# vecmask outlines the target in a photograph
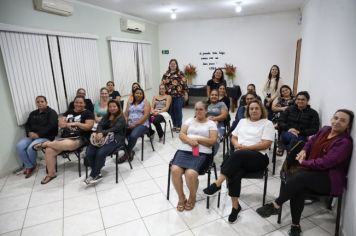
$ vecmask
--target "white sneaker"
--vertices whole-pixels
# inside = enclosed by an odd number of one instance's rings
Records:
[[[91,184],[94,184],[101,181],[103,178],[104,177],[100,174],[94,178],[92,178],[91,182],[90,180]]]
[[[92,182],[93,178],[90,176],[82,182],[85,184],[83,185],[88,186],[92,184]]]

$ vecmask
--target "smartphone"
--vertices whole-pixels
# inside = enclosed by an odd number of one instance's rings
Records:
[[[199,146],[195,146],[193,147],[192,148],[192,152],[193,156],[198,157],[199,157]]]

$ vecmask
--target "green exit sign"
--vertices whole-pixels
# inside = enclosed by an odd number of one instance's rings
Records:
[[[162,54],[169,54],[169,50],[162,50]]]

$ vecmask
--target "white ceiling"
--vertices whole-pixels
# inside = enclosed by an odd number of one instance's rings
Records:
[[[219,18],[224,18],[251,15],[271,13],[296,10],[301,8],[306,0],[79,0],[77,1],[82,2],[134,16],[158,23],[164,23],[173,21],[170,18],[171,9],[176,9],[177,17],[176,21],[200,19]],[[235,6],[238,1],[242,1],[242,12],[238,13],[235,12]]]

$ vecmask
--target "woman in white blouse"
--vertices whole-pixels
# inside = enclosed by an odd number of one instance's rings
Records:
[[[220,191],[222,183],[227,179],[228,183],[229,196],[231,197],[232,203],[232,210],[228,219],[230,223],[234,223],[236,221],[238,213],[242,210],[238,200],[241,192],[241,180],[246,173],[259,171],[265,169],[269,162],[269,158],[265,155],[268,149],[271,145],[274,138],[274,127],[271,121],[266,119],[267,114],[261,102],[257,100],[254,100],[247,105],[245,119],[241,119],[234,131],[232,133],[232,139],[231,141],[235,150],[231,156],[223,162],[221,169],[221,174],[215,182],[207,188],[203,190],[205,194],[212,195],[219,191]]]

